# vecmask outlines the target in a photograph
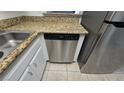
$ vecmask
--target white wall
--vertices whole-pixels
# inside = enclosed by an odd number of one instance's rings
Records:
[[[23,10],[22,12],[16,11],[0,11],[0,19],[5,19],[14,17],[19,16],[25,15],[24,14]]]
[[[19,16],[43,16],[43,13],[47,12],[45,11],[0,11],[0,20],[3,19],[5,19]],[[78,14],[82,14],[84,12],[82,11],[77,11]]]
[[[42,16],[45,11],[0,11],[0,20],[3,19],[5,19],[19,16]]]
[[[43,16],[43,13],[47,12],[45,11],[25,11],[25,15],[28,16]]]

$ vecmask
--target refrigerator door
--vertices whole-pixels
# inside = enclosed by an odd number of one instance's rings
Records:
[[[99,30],[102,25],[105,18],[108,12],[106,11],[85,11],[82,16],[81,23],[81,25],[85,27],[87,29],[89,33],[91,32],[95,34],[97,34]]]
[[[88,35],[86,35],[85,39],[80,52],[79,54],[78,61],[80,67],[82,67],[86,62],[89,56],[93,49],[96,42],[98,38],[98,34],[99,30],[103,24],[106,14],[107,16],[107,11],[85,11],[82,16],[82,19],[81,23],[83,27],[84,26],[87,30],[89,32]]]
[[[113,22],[124,22],[124,11],[109,11],[105,19],[106,21]]]
[[[107,28],[105,32],[102,36],[97,43],[95,47],[86,64],[81,68],[81,72],[91,74],[101,74],[105,73],[103,74],[117,73],[121,71],[124,71],[124,28],[116,27],[114,25],[110,24]]]

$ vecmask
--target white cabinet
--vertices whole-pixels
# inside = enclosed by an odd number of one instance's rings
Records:
[[[43,50],[44,60],[49,60],[47,46],[46,48],[46,43],[44,37],[45,36],[42,36],[42,40],[43,46],[42,44]]]
[[[33,40],[32,44],[23,51],[20,56],[18,56],[16,60],[12,63],[2,75],[0,75],[0,80],[13,81],[19,81],[17,80],[26,81],[30,81],[41,80],[43,75],[44,70],[46,66],[46,61],[49,59],[48,56],[46,45],[44,38],[44,35],[43,34],[39,34],[35,40]]]
[[[4,78],[2,79],[4,80],[15,81],[19,80],[19,79],[22,75],[31,61],[35,54],[38,50],[41,45],[42,44],[41,39],[39,36],[38,38],[36,38],[28,48],[23,51],[23,53],[21,53],[21,55],[17,57],[17,58],[13,63],[13,65],[12,63],[8,69],[7,67],[7,71],[3,73]]]
[[[28,67],[20,79],[20,80],[24,81],[22,80],[26,81],[24,80],[28,81],[41,80],[43,75],[43,73],[45,69],[46,65],[46,61],[49,60],[47,50],[46,45],[43,34],[42,34],[38,36],[38,39],[39,37],[42,42],[39,48],[32,59]]]
[[[20,79],[20,81],[34,81],[39,80],[39,79],[34,71],[34,70],[31,69],[31,67],[28,67]]]
[[[35,55],[30,64],[30,66],[34,71],[37,75],[39,79],[40,81],[43,74],[44,69],[46,64],[46,60],[45,62],[43,52],[43,47],[41,46]]]

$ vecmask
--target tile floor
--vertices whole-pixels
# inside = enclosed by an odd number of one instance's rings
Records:
[[[110,80],[115,81],[123,81],[124,79],[124,74],[120,73],[108,74],[90,74],[80,73],[80,72],[79,68],[78,63],[67,64],[63,64],[51,63],[47,62],[47,64],[43,77],[43,79],[41,80],[46,81],[109,81],[107,80],[112,81]]]

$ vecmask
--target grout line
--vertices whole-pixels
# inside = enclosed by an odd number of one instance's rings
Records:
[[[82,73],[80,69],[80,73],[82,74],[85,74],[88,82],[89,81],[90,81],[88,77],[88,75],[85,69],[84,70],[85,73]]]
[[[47,64],[48,68],[47,70],[49,71],[51,63],[50,62],[46,62],[50,65],[48,66]]]
[[[58,69],[54,70],[53,68],[53,70],[50,69],[46,71],[57,71],[66,72],[68,70],[58,70],[60,69],[56,70]]]
[[[70,72],[77,72],[82,73],[79,71],[67,71]]]
[[[89,80],[88,75],[85,69],[84,70],[85,74],[84,72],[85,75],[86,73],[87,81],[90,81],[90,78]],[[80,70],[80,72],[81,72],[81,71]]]
[[[66,63],[66,67],[67,77],[67,82],[68,80],[68,67]]]
[[[53,70],[50,69],[50,67],[51,65],[49,66],[49,71],[62,71],[62,72],[66,72],[67,71],[67,66],[65,70],[60,70],[60,69],[55,70],[53,69]],[[67,65],[67,64],[64,64],[64,65]],[[54,64],[53,62],[52,64]],[[50,63],[51,64],[51,63]],[[56,63],[55,63],[56,64]],[[60,64],[61,65],[61,64]]]
[[[88,75],[86,74],[87,81],[89,81]]]
[[[46,81],[48,81],[48,77],[49,71],[47,71]]]
[[[45,80],[43,80],[44,81],[48,80],[47,79],[48,73],[49,72],[45,70],[44,73],[47,72],[46,75],[46,76]],[[40,81],[42,81],[43,77],[44,75],[43,73],[43,75]]]
[[[46,62],[48,63],[46,64],[49,64],[49,66],[47,65],[46,68],[48,66],[48,68],[47,70],[45,68],[45,72],[46,70],[47,72],[46,76],[46,80],[44,81],[47,81],[49,71],[50,65],[50,63]]]
[[[48,70],[51,71],[56,71],[67,72],[77,72],[82,73],[79,71],[72,71],[60,70]],[[48,71],[47,69],[46,71]]]
[[[66,70],[54,69],[56,70],[52,69],[53,70],[50,69],[49,71],[59,71],[66,72],[68,70],[64,69]]]

